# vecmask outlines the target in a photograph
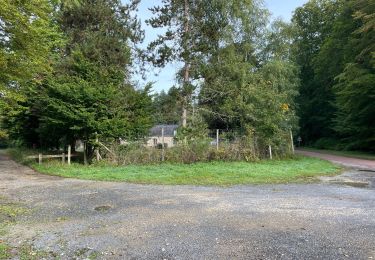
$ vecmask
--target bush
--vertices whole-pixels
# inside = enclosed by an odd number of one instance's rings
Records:
[[[0,149],[3,149],[8,147],[9,140],[8,136],[6,132],[0,129]]]
[[[149,164],[157,164],[162,162],[191,164],[189,163],[219,161],[257,161],[261,159],[268,158],[268,146],[252,138],[246,137],[238,137],[220,143],[219,149],[213,144],[211,139],[206,139],[194,140],[186,143],[182,142],[173,147],[162,149],[151,147],[147,147],[145,139],[137,142],[130,142],[123,145],[113,142],[107,142],[106,146],[110,151],[106,149],[100,148],[100,153],[105,162],[116,165]],[[273,152],[274,158],[279,158],[286,157],[290,151],[287,144],[283,144],[273,147]]]
[[[344,147],[340,146],[340,142],[336,139],[332,138],[322,138],[318,140],[313,144],[313,146],[314,148],[321,149],[341,150],[344,149],[342,148]]]

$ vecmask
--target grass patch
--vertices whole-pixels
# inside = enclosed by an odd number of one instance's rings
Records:
[[[331,175],[336,174],[340,171],[340,167],[329,162],[318,159],[299,156],[292,159],[254,162],[220,162],[185,164],[174,164],[144,165],[138,166],[134,165],[121,167],[105,166],[87,166],[76,164],[70,166],[59,163],[49,163],[40,165],[34,164],[33,166],[37,171],[47,174],[71,178],[106,181],[123,181],[132,183],[149,184],[182,185],[214,185],[223,186],[245,184],[261,184],[282,183],[311,181],[314,177],[322,175]]]
[[[370,160],[375,160],[375,154],[373,153],[369,153],[358,151],[343,151],[320,149],[308,148],[304,148],[301,150],[303,150],[320,153],[325,153],[335,155],[348,157],[361,159]]]
[[[16,222],[17,215],[18,216],[24,214],[29,211],[27,209],[16,203],[9,202],[7,198],[1,196],[0,199],[0,236],[5,236],[8,232],[9,226],[10,226]],[[8,259],[12,258],[12,247],[10,246],[4,241],[0,239],[0,259]],[[29,259],[27,258],[19,258],[22,259]]]
[[[32,155],[38,154],[38,151],[30,150],[32,149],[20,148],[11,148],[4,150],[0,150],[0,154],[9,156],[14,160],[19,163],[24,164],[29,164],[35,162],[35,159],[27,159],[27,156]]]
[[[11,248],[10,246],[6,244],[1,241],[0,242],[0,259],[8,259],[11,257],[10,250],[11,252]]]

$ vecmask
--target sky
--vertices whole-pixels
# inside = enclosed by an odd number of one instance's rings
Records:
[[[138,81],[140,86],[144,86],[148,82],[153,82],[153,90],[158,92],[162,90],[167,90],[171,87],[176,84],[175,75],[176,70],[181,66],[178,64],[168,64],[165,68],[159,69],[151,68],[151,66],[147,68],[146,77],[147,81],[142,80],[139,76],[135,76],[134,80]],[[272,18],[281,18],[286,21],[290,21],[294,11],[297,7],[301,6],[309,0],[264,0],[265,6],[269,9],[272,14]],[[151,41],[157,37],[157,35],[162,33],[161,29],[160,31],[147,26],[144,22],[146,19],[150,18],[151,12],[147,9],[161,2],[160,0],[142,0],[139,6],[139,10],[138,15],[142,22],[143,28],[145,31],[145,40],[142,46],[145,47]]]

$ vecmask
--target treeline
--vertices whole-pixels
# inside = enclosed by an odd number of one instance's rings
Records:
[[[203,135],[210,128],[241,129],[244,134],[255,136],[267,144],[277,145],[284,141],[282,135],[296,127],[295,106],[294,101],[298,87],[298,69],[290,58],[291,36],[287,24],[278,21],[269,26],[269,13],[258,0],[224,1],[167,0],[152,8],[153,16],[145,22],[155,28],[164,28],[165,33],[149,45],[146,51],[137,48],[145,35],[136,16],[138,0],[128,1],[125,5],[119,0],[62,0],[58,1],[38,0],[24,2],[7,0],[0,8],[1,32],[1,123],[2,135],[21,145],[51,148],[62,147],[80,139],[89,143],[96,138],[120,138],[129,140],[145,135],[153,123],[180,123],[185,142]],[[151,95],[151,85],[137,87],[131,79],[137,64],[150,63],[157,67],[163,66],[172,60],[184,64],[176,76],[178,84],[166,93]]]
[[[88,142],[96,137],[129,138],[147,133],[152,124],[150,86],[138,90],[130,79],[135,60],[136,44],[143,40],[144,33],[140,27],[140,22],[134,15],[138,0],[122,5],[120,0],[71,0],[51,1],[47,0],[13,1],[6,0],[0,7],[1,33],[1,90],[1,127],[13,142],[31,147],[58,148],[74,143],[78,139]]]
[[[291,104],[292,110],[296,112],[299,123],[294,136],[302,136],[302,144],[320,148],[374,151],[375,131],[375,2],[368,0],[311,0],[301,7],[296,9],[290,25],[276,20],[266,28],[261,25],[261,18],[256,26],[258,34],[252,31],[253,41],[249,38],[242,42],[221,46],[217,49],[210,47],[211,54],[199,68],[199,74],[204,80],[199,86],[199,92],[195,98],[196,109],[201,111],[210,128],[233,129],[249,125],[266,133],[274,123],[277,130],[278,114],[264,108],[267,100],[283,100],[270,90],[263,91],[261,82],[256,82],[253,91],[249,79],[257,76],[264,81],[269,77],[274,79],[273,84],[280,84],[279,88],[288,101],[284,101],[286,109]],[[177,121],[178,108],[174,107],[170,102],[175,99],[175,88],[168,93],[161,93],[156,99],[162,108],[164,122]],[[266,99],[259,103],[259,95],[253,92],[255,89]],[[247,105],[253,106],[254,111],[240,110]],[[246,114],[250,115],[254,121],[246,121]],[[270,124],[260,127],[257,122]],[[257,107],[261,116],[257,118]],[[293,115],[289,120],[297,120]],[[257,45],[256,40],[264,42]],[[275,106],[276,111],[280,104]],[[212,27],[219,31],[218,27]]]
[[[73,143],[78,139],[89,143],[97,138],[106,138],[131,140],[147,135],[148,129],[155,123],[180,123],[182,140],[188,141],[205,135],[208,129],[234,129],[267,145],[279,146],[286,142],[285,136],[292,131],[302,137],[304,143],[330,146],[340,144],[338,148],[372,150],[374,146],[374,5],[371,0],[312,0],[296,10],[291,24],[278,20],[271,22],[269,12],[260,0],[165,0],[150,9],[154,15],[145,22],[153,28],[163,28],[164,32],[144,50],[139,47],[145,35],[137,15],[138,0],[127,1],[113,0],[43,0],[17,1],[5,0],[0,7],[0,107],[1,111],[0,140],[9,139],[12,143],[34,147],[57,148]],[[152,94],[152,84],[138,86],[132,79],[135,73],[141,73],[151,64],[156,67],[162,67],[170,62],[183,64],[176,74],[176,85],[167,92]]]
[[[301,81],[300,94],[298,98],[298,114],[300,118],[300,134],[305,144],[314,145],[320,148],[361,150],[375,151],[375,2],[371,0],[311,0],[302,7],[295,11],[292,22],[295,27],[295,59],[301,70],[300,77]]]
[[[239,130],[249,136],[255,136],[266,144],[278,145],[286,140],[284,135],[296,127],[295,106],[294,100],[298,90],[298,68],[291,59],[290,48],[292,41],[291,32],[287,24],[278,20],[270,24],[268,11],[260,1],[164,1],[164,5],[153,8],[154,17],[146,21],[154,28],[165,28],[166,32],[148,46],[148,59],[156,66],[163,66],[169,62],[176,61],[184,65],[176,75],[179,84],[178,88],[173,88],[156,96],[155,101],[160,110],[155,113],[164,123],[181,122],[183,133],[192,138],[203,134],[205,129],[231,129]]]

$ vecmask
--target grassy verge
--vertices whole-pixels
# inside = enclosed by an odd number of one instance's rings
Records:
[[[47,259],[51,259],[55,257],[51,253],[35,249],[31,245],[26,242],[16,246],[12,246],[4,239],[13,225],[17,223],[17,218],[21,216],[29,213],[29,209],[25,208],[22,204],[18,203],[14,203],[7,198],[0,196],[0,260],[11,259],[30,260]]]
[[[151,184],[184,185],[216,185],[223,186],[245,184],[263,184],[311,181],[315,176],[337,174],[340,168],[332,163],[318,159],[303,157],[295,157],[297,158],[285,160],[263,161],[254,163],[240,162],[221,162],[186,164],[168,164],[118,167],[104,166],[86,166],[75,164],[70,166],[57,163],[51,163],[39,165],[35,164],[33,166],[36,170],[42,173],[72,178],[107,181],[124,181],[132,183]]]
[[[13,160],[22,164],[29,164],[35,161],[36,160],[31,159],[27,159],[27,156],[32,155],[34,155],[38,153],[38,151],[22,148],[7,148],[9,149],[1,150],[0,151],[0,155],[6,155],[10,156]]]
[[[10,227],[12,225],[16,222],[16,217],[27,212],[27,209],[18,204],[10,202],[5,198],[4,197],[0,197],[0,237],[2,237],[6,235],[7,234]],[[0,259],[8,259],[12,257],[11,253],[12,247],[7,244],[6,242],[1,239],[0,240]]]
[[[342,151],[332,150],[320,149],[308,148],[304,148],[300,150],[312,151],[311,152],[325,153],[329,154],[342,156],[354,158],[369,160],[375,160],[375,154],[371,153],[367,153],[358,151]]]

